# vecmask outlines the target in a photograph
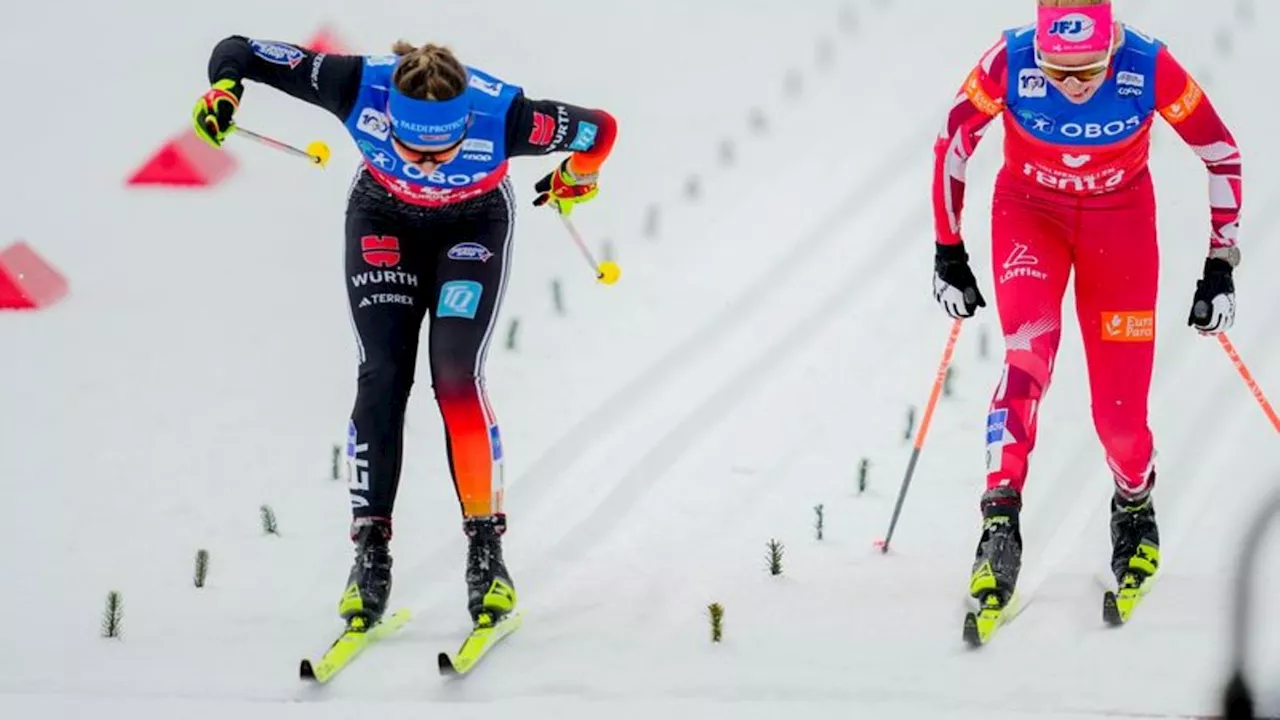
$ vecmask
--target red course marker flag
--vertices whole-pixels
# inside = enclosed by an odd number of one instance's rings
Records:
[[[0,252],[0,310],[28,310],[49,307],[67,295],[67,281],[61,274],[43,259],[25,242],[19,241]]]

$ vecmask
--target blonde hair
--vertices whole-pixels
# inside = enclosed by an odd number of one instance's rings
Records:
[[[432,44],[417,47],[401,39],[392,45],[392,51],[401,58],[394,72],[392,79],[398,89],[407,96],[425,100],[448,100],[465,93],[468,83],[466,69],[449,48]]]

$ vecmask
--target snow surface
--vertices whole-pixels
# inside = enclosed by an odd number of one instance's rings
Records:
[[[940,404],[889,556],[877,552],[911,448],[903,439],[906,407],[924,404],[949,325],[930,299],[929,148],[957,85],[1002,28],[1027,21],[1029,2],[673,0],[595,3],[438,2],[317,0],[76,3],[8,7],[0,38],[9,68],[9,111],[0,114],[5,200],[0,236],[26,238],[71,278],[72,297],[45,313],[0,315],[0,482],[11,508],[1,528],[0,717],[350,718],[368,710],[386,718],[775,717],[808,712],[865,717],[1168,717],[1215,713],[1226,670],[1229,581],[1249,513],[1280,485],[1280,443],[1217,344],[1188,330],[1184,320],[1207,240],[1206,176],[1197,158],[1163,127],[1154,156],[1164,248],[1157,367],[1151,402],[1162,473],[1158,493],[1166,567],[1160,584],[1129,628],[1103,629],[1095,577],[1106,570],[1108,473],[1091,425],[1078,331],[1069,322],[1026,496],[1025,613],[982,653],[963,650],[959,630],[982,485],[984,411],[1001,366],[978,352],[980,332],[999,342],[993,307],[965,326],[955,357],[955,393]],[[397,510],[394,605],[415,609],[416,620],[321,690],[296,681],[297,659],[320,652],[339,626],[334,611],[349,562],[347,494],[328,467],[353,397],[355,354],[342,289],[341,215],[355,154],[329,116],[252,86],[238,121],[300,143],[323,137],[335,152],[325,172],[232,139],[239,173],[214,191],[126,190],[121,182],[164,138],[185,127],[213,43],[230,32],[301,42],[326,22],[358,51],[381,52],[395,37],[449,42],[469,61],[525,85],[530,94],[612,109],[623,133],[597,200],[574,216],[595,244],[612,239],[625,274],[612,289],[596,285],[552,215],[522,212],[515,270],[488,373],[508,460],[508,560],[524,601],[526,626],[464,684],[441,682],[432,660],[465,632],[462,539],[424,360],[409,417],[407,458]],[[1280,264],[1280,179],[1268,159],[1275,103],[1263,87],[1280,54],[1258,31],[1280,18],[1277,4],[1123,0],[1125,18],[1168,40],[1234,127],[1247,161],[1236,344],[1262,385],[1280,400],[1280,291],[1267,270]],[[992,287],[983,235],[1000,138],[993,129],[974,163],[966,231],[984,289]],[[1269,712],[1280,715],[1280,619],[1255,622],[1253,675]],[[1258,606],[1275,609],[1280,592],[1280,540],[1273,535],[1262,557]],[[125,597],[124,638],[97,637],[106,591]],[[522,160],[514,172],[522,205],[551,161]],[[725,605],[725,642],[708,642],[706,605]],[[765,543],[785,542],[785,575],[764,572]],[[209,586],[191,587],[195,549],[211,552]],[[282,535],[261,534],[259,505],[275,508]],[[651,203],[661,204],[661,236],[640,233]],[[870,458],[870,489],[857,494],[856,465]],[[549,283],[561,281],[568,314],[555,314]],[[719,142],[737,142],[737,164],[719,165]],[[749,132],[751,107],[767,114],[768,134]],[[798,69],[803,95],[789,102],[783,81]],[[823,37],[836,49],[829,69],[815,61]],[[813,538],[814,506],[825,507],[825,539]],[[683,197],[690,174],[703,180],[698,202]],[[518,349],[499,343],[518,317]]]

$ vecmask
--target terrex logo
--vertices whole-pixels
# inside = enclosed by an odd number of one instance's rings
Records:
[[[1104,311],[1101,318],[1102,324],[1102,340],[1112,342],[1153,342],[1155,337],[1155,330],[1154,311]]]
[[[393,236],[366,235],[361,238],[361,247],[363,258],[367,264],[377,267],[389,268],[394,267],[400,262],[401,256],[399,240]]]
[[[536,146],[549,146],[555,132],[555,121],[550,115],[534,111],[534,126],[529,137],[529,142]]]

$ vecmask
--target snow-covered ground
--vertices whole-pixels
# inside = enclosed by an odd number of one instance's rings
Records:
[[[12,507],[0,529],[0,615],[12,618],[0,641],[0,716],[15,717],[347,718],[368,708],[382,717],[766,717],[811,711],[871,717],[1160,717],[1215,713],[1226,667],[1231,574],[1250,512],[1280,486],[1280,442],[1217,344],[1184,326],[1207,240],[1207,180],[1199,160],[1163,127],[1153,159],[1161,205],[1163,267],[1153,417],[1159,452],[1164,575],[1137,618],[1121,631],[1102,627],[1096,576],[1106,570],[1108,473],[1091,425],[1079,332],[1070,322],[1042,423],[1024,514],[1026,612],[979,654],[962,649],[959,630],[983,476],[985,408],[1001,368],[993,307],[965,326],[956,352],[954,393],[939,405],[890,555],[877,552],[911,447],[902,439],[907,408],[924,404],[949,326],[928,295],[932,248],[928,202],[931,141],[961,79],[1002,28],[1027,21],[1032,3],[883,0],[653,0],[643,3],[369,1],[190,4],[132,0],[117,3],[27,4],[5,10],[0,42],[9,64],[39,69],[9,75],[11,109],[0,116],[4,187],[0,242],[23,236],[71,278],[72,296],[48,312],[0,315],[0,483]],[[610,108],[623,133],[596,200],[574,216],[598,248],[610,239],[624,272],[618,286],[597,286],[550,213],[523,211],[502,333],[518,318],[517,348],[494,346],[488,385],[505,434],[510,522],[506,553],[526,610],[526,626],[464,684],[441,682],[432,658],[466,631],[462,538],[425,365],[410,409],[406,465],[397,508],[394,605],[413,608],[417,619],[321,690],[297,682],[297,659],[320,652],[339,626],[334,610],[349,563],[346,488],[330,478],[331,446],[342,439],[354,387],[355,353],[342,289],[341,216],[354,155],[332,117],[252,86],[237,120],[292,140],[327,139],[335,156],[324,172],[250,144],[229,143],[241,167],[227,184],[205,191],[126,190],[121,181],[189,117],[212,45],[231,32],[300,42],[327,22],[357,51],[380,52],[395,38],[447,41],[470,62],[524,85],[530,95]],[[1280,179],[1269,163],[1274,102],[1264,87],[1280,53],[1260,31],[1280,15],[1275,4],[1121,0],[1124,18],[1163,38],[1204,83],[1245,150],[1246,202],[1235,343],[1272,400],[1280,398],[1280,291],[1266,270],[1280,263]],[[1263,550],[1253,672],[1271,715],[1280,711],[1280,619],[1262,617],[1280,597],[1280,530]],[[983,288],[990,290],[986,213],[1001,137],[990,132],[974,164],[966,232]],[[124,595],[124,638],[98,638],[99,615],[109,589]],[[522,205],[549,164],[524,159],[515,172]],[[208,587],[191,586],[191,557],[202,547],[212,556]],[[725,606],[725,642],[708,642],[706,605]],[[785,543],[784,576],[764,572],[765,544]],[[282,535],[261,534],[260,505],[275,508]],[[659,237],[641,232],[653,203],[661,208]],[[857,464],[871,460],[869,489],[857,493]],[[554,312],[551,282],[561,282],[567,314]],[[813,537],[814,506],[824,506],[825,539]],[[752,107],[769,120],[765,135],[749,129]],[[720,164],[723,140],[735,142],[736,163]],[[802,79],[798,98],[784,92],[791,70]],[[684,195],[691,175],[701,178],[701,198]]]

